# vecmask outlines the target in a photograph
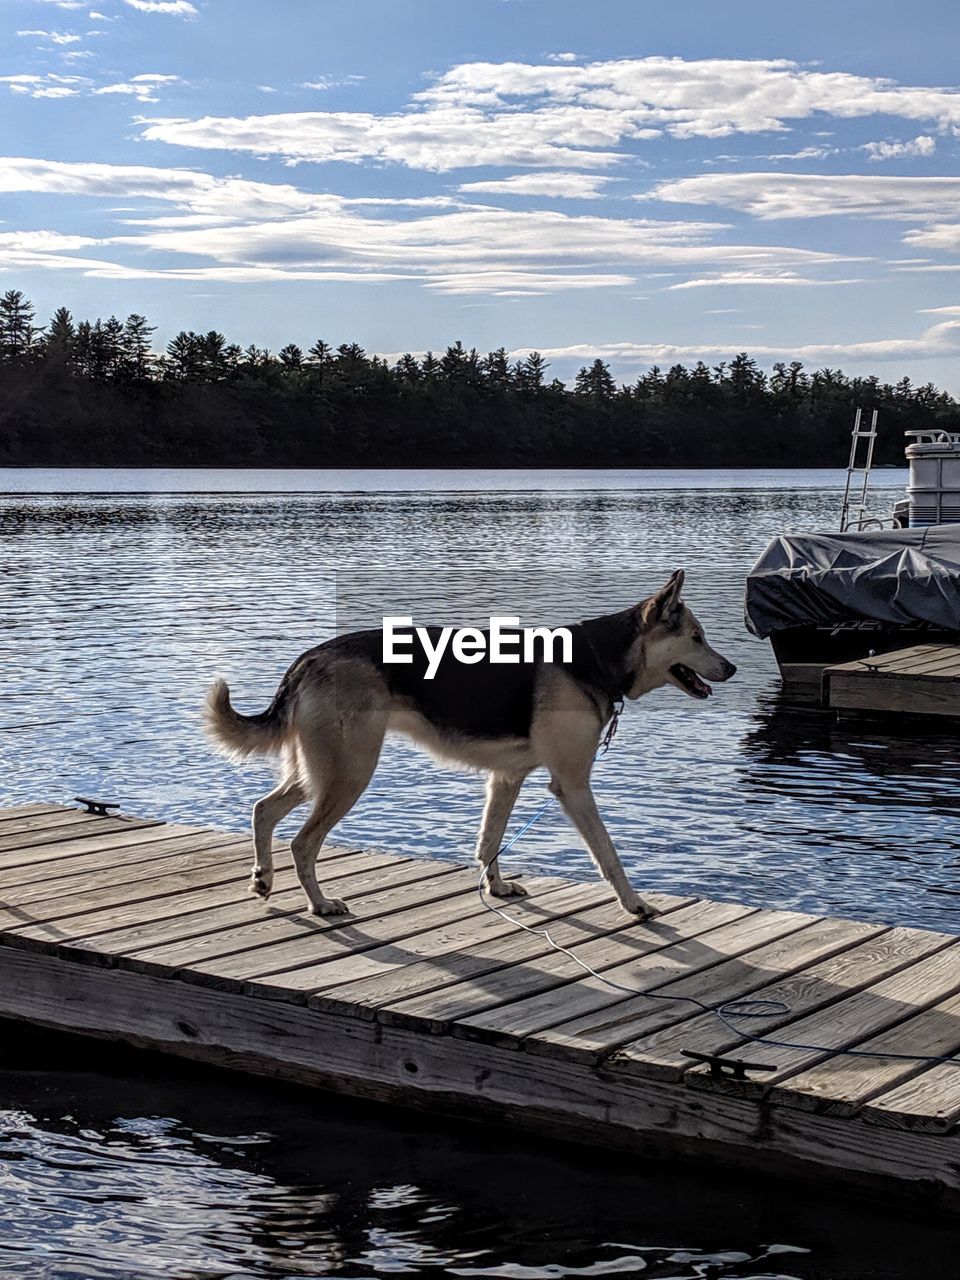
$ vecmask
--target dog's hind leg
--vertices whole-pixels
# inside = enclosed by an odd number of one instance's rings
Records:
[[[314,805],[305,823],[292,841],[291,850],[298,878],[307,897],[310,912],[316,916],[347,913],[348,907],[341,900],[326,897],[319,888],[316,876],[316,861],[323,843],[330,831],[352,808],[367,786],[376,768],[386,729],[386,713],[377,710],[358,715],[343,727],[334,741],[324,741],[319,735],[311,741],[301,731],[299,757],[302,768],[306,770],[314,800]]]
[[[297,778],[288,776],[273,791],[256,802],[253,808],[252,821],[254,852],[254,863],[251,871],[250,892],[264,898],[268,897],[272,889],[274,872],[272,844],[274,830],[278,823],[297,806],[305,802],[308,797],[305,789]]]
[[[568,777],[553,773],[550,788],[583,838],[594,861],[603,876],[613,889],[623,909],[643,920],[652,913],[629,883],[615,848],[602,820],[589,784],[589,778],[578,774]]]
[[[500,874],[498,856],[506,826],[525,777],[525,773],[507,774],[492,773],[488,776],[486,788],[486,802],[476,848],[476,858],[485,872],[485,884],[490,893],[497,897],[524,896],[527,891],[516,881],[505,881]]]

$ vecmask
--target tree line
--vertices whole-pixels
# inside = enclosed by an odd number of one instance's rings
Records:
[[[512,466],[579,467],[844,465],[854,407],[879,408],[882,426],[876,461],[901,463],[905,429],[960,429],[960,404],[930,383],[882,382],[876,377],[847,377],[838,369],[807,370],[800,361],[775,363],[768,374],[745,352],[717,365],[653,367],[631,382],[618,384],[605,361],[597,359],[579,370],[572,387],[548,375],[549,364],[537,351],[513,361],[504,348],[482,354],[456,341],[440,354],[404,355],[392,363],[351,342],[335,347],[320,338],[307,350],[291,342],[278,352],[232,343],[221,333],[180,331],[161,354],[153,346],[154,329],[142,314],[78,322],[61,306],[46,325],[37,325],[34,307],[19,289],[0,296],[0,465],[43,466]]]

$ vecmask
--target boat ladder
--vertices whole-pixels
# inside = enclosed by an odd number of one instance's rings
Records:
[[[866,514],[866,501],[877,433],[878,410],[873,408],[869,430],[863,427],[863,410],[859,406],[856,411],[840,521],[840,532],[851,530],[860,530],[871,524],[882,525],[882,521]],[[861,441],[865,441],[865,456],[861,466],[859,460]]]

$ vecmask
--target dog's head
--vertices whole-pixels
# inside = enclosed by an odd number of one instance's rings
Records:
[[[681,599],[684,571],[678,569],[663,588],[637,606],[639,631],[634,663],[630,668],[637,674],[626,696],[632,699],[662,685],[673,684],[693,698],[706,699],[712,691],[707,681],[723,682],[735,675],[736,667],[708,644],[701,624]]]

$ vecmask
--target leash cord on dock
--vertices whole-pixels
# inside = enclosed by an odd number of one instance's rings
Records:
[[[611,990],[634,997],[642,997],[650,1000],[688,1003],[701,1012],[713,1014],[727,1029],[740,1038],[769,1047],[820,1053],[824,1055],[913,1062],[931,1064],[960,1063],[960,1058],[949,1055],[925,1055],[838,1048],[783,1040],[751,1032],[736,1026],[731,1019],[748,1019],[790,1015],[792,1008],[787,1002],[767,999],[735,999],[719,1005],[711,1005],[692,996],[664,994],[630,987],[605,976],[551,936],[548,928],[537,928],[517,919],[488,899],[484,884],[487,868],[482,866],[478,883],[479,898],[485,908],[515,927],[544,939],[555,951],[568,957],[586,973]],[[497,858],[516,844],[519,840],[555,802],[556,796],[551,796],[511,838],[498,849]],[[596,759],[600,759],[608,750],[619,719],[619,710],[615,715],[597,753]]]

